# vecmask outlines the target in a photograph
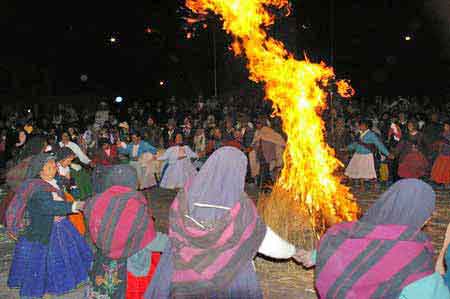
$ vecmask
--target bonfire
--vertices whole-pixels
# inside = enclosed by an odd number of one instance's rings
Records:
[[[321,117],[327,103],[327,86],[335,81],[334,70],[323,63],[312,63],[307,58],[300,60],[287,50],[282,42],[268,36],[266,29],[274,23],[275,17],[269,12],[268,7],[290,12],[288,0],[186,0],[186,6],[202,17],[211,12],[219,15],[223,22],[223,29],[234,38],[230,48],[235,54],[246,57],[248,70],[250,74],[249,79],[264,86],[265,98],[272,103],[273,115],[281,118],[283,130],[287,136],[287,143],[283,158],[284,165],[280,175],[273,187],[271,194],[259,199],[259,209],[267,224],[276,230],[282,236],[296,243],[315,242],[330,225],[343,221],[351,221],[356,219],[359,209],[348,187],[344,186],[335,172],[342,164],[335,158],[334,151],[326,144],[324,136],[324,123]],[[354,92],[346,80],[336,83],[338,92],[345,97],[351,96]]]

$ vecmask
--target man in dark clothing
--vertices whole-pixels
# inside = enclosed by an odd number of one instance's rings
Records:
[[[231,118],[226,118],[225,123],[225,127],[223,131],[223,141],[232,141],[234,138],[234,132],[233,123]]]
[[[437,157],[438,153],[437,146],[436,142],[440,140],[440,136],[443,128],[443,126],[439,121],[439,117],[438,113],[433,113],[431,117],[431,122],[425,126],[424,133],[424,140],[427,148],[426,148],[428,155],[429,161],[434,162],[434,161]]]
[[[424,132],[424,136],[427,144],[431,145],[432,144],[438,140],[439,140],[441,132],[443,127],[441,123],[439,121],[439,117],[438,113],[434,113],[431,115],[431,119],[430,123],[425,126]]]
[[[247,148],[250,147],[251,147],[254,137],[255,133],[255,131],[252,124],[250,122],[246,122],[245,125],[245,130],[243,136],[243,146]]]
[[[176,125],[176,121],[173,119],[169,119],[168,122],[167,127],[163,132],[163,137],[162,135],[164,146],[164,148],[168,148],[171,146],[175,145],[175,138],[176,136],[179,132],[179,130]]]
[[[157,148],[161,146],[161,130],[155,123],[153,117],[150,116],[147,121],[147,125],[143,130],[142,134],[144,138],[144,140],[153,146]]]

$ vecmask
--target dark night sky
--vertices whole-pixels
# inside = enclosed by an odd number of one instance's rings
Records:
[[[177,12],[180,2],[176,0],[162,1],[105,3],[59,2],[47,6],[42,2],[3,1],[0,5],[0,31],[3,42],[0,48],[0,93],[29,95],[31,84],[41,86],[43,82],[51,82],[51,87],[36,93],[40,95],[66,95],[78,93],[115,94],[162,96],[172,94],[195,94],[201,92],[209,95],[212,91],[212,39],[211,26],[190,40],[186,40],[181,15]],[[425,7],[422,1],[413,0],[407,2],[388,0],[356,2],[348,0],[335,1],[334,43],[336,72],[341,76],[352,79],[359,94],[441,94],[448,91],[447,77],[450,72],[446,32],[441,30],[447,23],[446,15],[438,15],[433,5]],[[321,59],[330,62],[330,0],[293,1],[295,13],[291,21],[280,20],[274,34],[286,41],[290,49],[299,53],[305,50],[313,60]],[[244,64],[242,60],[232,58],[227,49],[229,38],[219,30],[217,37],[219,87],[221,91],[240,84],[245,78]],[[88,83],[81,83],[79,78],[82,73],[88,74]],[[119,40],[113,47],[108,41],[112,34]],[[162,88],[158,85],[161,79],[168,83]],[[408,42],[403,39],[409,34],[413,39]],[[152,28],[153,34],[145,33],[147,27]]]

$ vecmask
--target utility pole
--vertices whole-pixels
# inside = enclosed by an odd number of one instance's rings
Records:
[[[330,20],[329,28],[330,32],[330,62],[331,68],[332,66],[335,72],[336,72],[335,67],[335,57],[334,59],[335,51],[335,27],[334,29],[335,21],[335,5],[334,0],[330,0],[329,14]],[[334,113],[332,113],[333,108],[334,110],[333,95],[334,93],[332,89],[329,93],[330,99],[329,104],[330,102],[330,111],[331,117],[330,122],[331,120],[330,127],[331,125],[330,132],[334,140],[335,127],[334,129],[335,125]]]
[[[330,0],[330,23],[329,27],[330,33],[330,64],[334,69],[335,65],[335,17],[335,4],[334,0]]]
[[[216,27],[214,24],[212,29],[213,39],[213,51],[214,69],[214,94],[217,99],[218,92],[217,89],[217,58],[216,33]]]

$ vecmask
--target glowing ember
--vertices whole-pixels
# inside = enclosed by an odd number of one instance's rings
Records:
[[[274,23],[274,18],[265,7],[270,6],[280,9],[288,9],[289,5],[287,0],[186,0],[187,7],[201,15],[205,15],[210,10],[222,17],[225,31],[233,36],[234,40],[231,48],[236,55],[245,55],[248,60],[248,67],[251,80],[264,84],[267,99],[273,102],[274,115],[280,116],[283,122],[283,129],[288,137],[284,160],[284,167],[274,188],[280,188],[289,194],[291,200],[295,200],[301,209],[309,214],[315,232],[320,235],[328,225],[341,221],[355,219],[359,210],[348,188],[342,185],[334,173],[341,164],[334,156],[333,150],[325,143],[323,134],[324,124],[319,114],[326,106],[326,93],[323,89],[334,77],[334,71],[324,64],[314,64],[307,60],[303,61],[296,60],[285,48],[283,43],[268,36],[264,28]]]
[[[336,81],[337,89],[338,93],[343,97],[345,98],[349,98],[355,95],[355,91],[351,86],[348,80],[341,80],[337,82]]]

